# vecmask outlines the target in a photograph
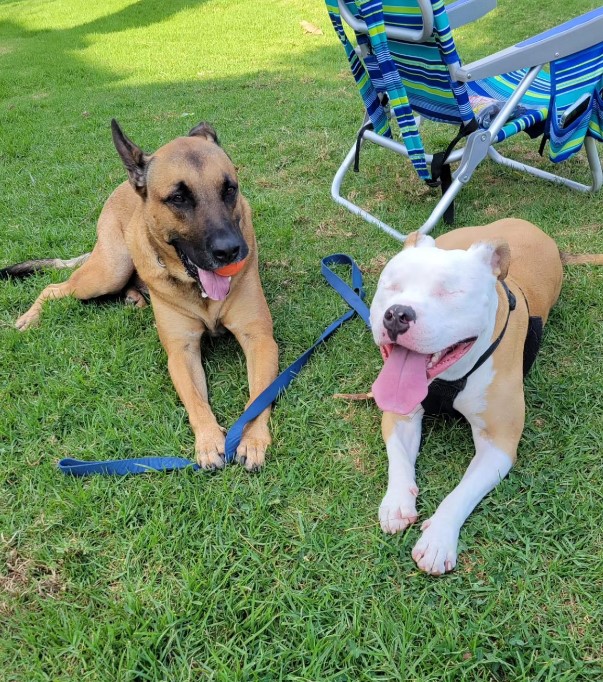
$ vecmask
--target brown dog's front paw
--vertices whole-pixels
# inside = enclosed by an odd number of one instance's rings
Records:
[[[198,437],[196,441],[196,460],[199,466],[205,470],[212,470],[224,468],[225,462],[224,456],[225,450],[225,440],[224,433],[220,430]]]
[[[244,436],[236,451],[236,461],[243,466],[250,472],[257,472],[264,465],[266,449],[271,443],[270,438],[262,438],[248,437]]]
[[[19,317],[15,323],[15,327],[20,331],[24,331],[31,327],[35,325],[39,322],[40,313],[33,312],[33,314],[30,310],[20,317]]]

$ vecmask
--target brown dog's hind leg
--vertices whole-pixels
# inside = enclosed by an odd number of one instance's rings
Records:
[[[143,308],[147,306],[147,299],[149,295],[148,289],[137,273],[135,271],[125,288],[125,303],[128,305],[133,305],[134,307]]]
[[[125,294],[125,302],[127,305],[131,305],[138,308],[142,308],[146,307],[147,303],[142,293],[138,289],[131,287],[126,289]]]
[[[83,300],[95,298],[99,296],[121,292],[135,270],[123,238],[121,243],[113,243],[107,246],[98,241],[89,259],[79,269],[75,271],[67,281],[59,284],[51,284],[43,290],[29,310],[17,320],[15,326],[22,332],[38,322],[45,301],[71,296]]]

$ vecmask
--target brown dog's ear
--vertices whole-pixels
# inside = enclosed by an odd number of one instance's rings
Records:
[[[142,196],[146,197],[146,169],[150,157],[148,156],[124,134],[116,120],[112,118],[111,125],[113,141],[117,151],[120,156],[128,174],[129,180],[134,189]]]
[[[412,248],[432,247],[435,246],[435,241],[432,237],[423,234],[418,231],[416,231],[409,234],[405,239],[403,249]]]
[[[474,243],[469,249],[470,252],[475,252],[485,263],[491,267],[493,273],[497,279],[501,281],[506,278],[510,264],[511,258],[511,253],[509,244],[504,239],[498,239],[491,241]]]
[[[219,145],[218,137],[216,132],[212,126],[205,122],[201,122],[189,131],[188,136],[204,137],[209,140]]]

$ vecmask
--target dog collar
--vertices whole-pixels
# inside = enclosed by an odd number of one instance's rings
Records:
[[[506,321],[501,331],[496,339],[480,357],[472,368],[459,381],[465,380],[474,372],[483,365],[486,360],[492,355],[502,340],[507,329],[511,313],[516,307],[516,296],[511,292],[506,283],[503,280],[501,283],[507,296],[508,304],[508,309]]]

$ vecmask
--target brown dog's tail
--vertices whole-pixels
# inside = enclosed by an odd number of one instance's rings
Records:
[[[45,269],[65,269],[79,267],[90,257],[90,252],[82,255],[68,260],[52,259],[30,260],[12,265],[0,270],[0,280],[16,278],[23,278]]]
[[[560,252],[560,255],[562,263],[570,265],[579,264],[586,264],[603,265],[603,254],[573,254],[565,252]]]

